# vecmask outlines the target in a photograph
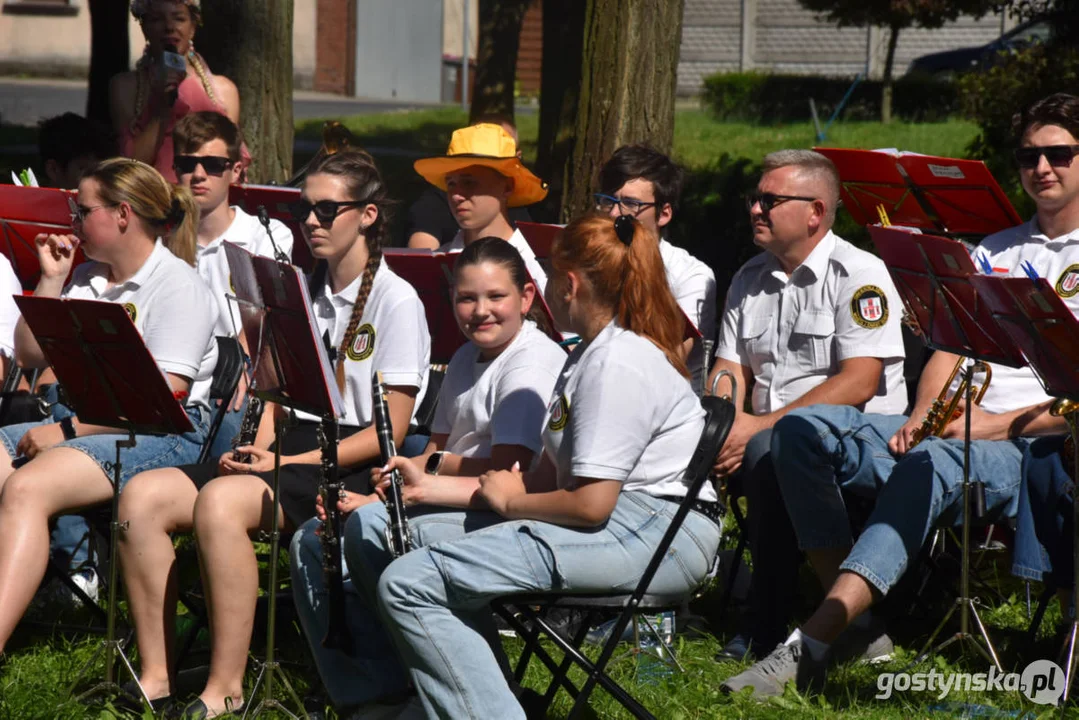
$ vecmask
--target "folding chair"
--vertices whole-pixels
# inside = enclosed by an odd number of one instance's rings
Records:
[[[199,464],[208,460],[210,453],[225,416],[229,412],[232,399],[243,375],[244,369],[244,354],[240,343],[234,338],[217,336],[218,358],[210,388],[211,405],[220,400],[220,405],[214,409],[209,431],[198,460]]]
[[[674,596],[649,593],[649,586],[704,483],[708,481],[712,465],[733,424],[736,409],[728,400],[710,396],[701,400],[706,412],[705,428],[684,475],[689,485],[686,496],[650,560],[636,589],[630,594],[521,594],[499,598],[492,602],[492,609],[506,621],[526,643],[515,670],[515,678],[520,683],[533,656],[538,657],[553,675],[543,700],[545,711],[561,686],[576,700],[568,717],[572,718],[582,712],[595,685],[600,684],[635,718],[655,717],[605,672],[628,624],[638,615],[677,609],[692,595],[691,591]],[[621,611],[595,664],[580,651],[590,623],[584,621],[570,642],[564,639],[542,615],[552,607],[583,611],[592,619],[602,612]],[[541,633],[545,635],[564,653],[562,662],[557,664],[539,643]],[[575,663],[589,675],[579,690],[567,675]],[[665,647],[666,642],[653,632]],[[645,617],[649,629],[655,630]]]

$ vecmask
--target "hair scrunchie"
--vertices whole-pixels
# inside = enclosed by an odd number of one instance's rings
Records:
[[[614,226],[615,232],[618,238],[625,246],[629,247],[632,242],[635,230],[635,221],[630,215],[619,215],[614,221]]]
[[[186,212],[178,198],[174,197],[169,211],[165,218],[165,224],[176,227],[181,224],[185,218]]]

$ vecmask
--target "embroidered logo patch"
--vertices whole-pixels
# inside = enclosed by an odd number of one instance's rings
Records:
[[[137,308],[133,303],[128,302],[123,304],[124,309],[128,315],[132,323],[135,323],[137,318],[138,313]]]
[[[864,285],[854,293],[851,301],[850,310],[852,318],[859,326],[869,329],[879,328],[887,322],[888,316],[887,300],[883,291],[878,287],[871,285]]]
[[[1073,264],[1064,270],[1057,282],[1055,288],[1058,295],[1064,298],[1069,298],[1079,293],[1079,264]]]
[[[371,324],[364,324],[358,330],[352,342],[346,351],[347,356],[350,360],[357,361],[362,361],[368,358],[372,355],[374,349],[376,337],[376,332],[374,328]]]
[[[560,432],[566,427],[569,417],[569,407],[564,395],[561,395],[556,406],[552,410],[548,425],[548,429],[554,432]]]

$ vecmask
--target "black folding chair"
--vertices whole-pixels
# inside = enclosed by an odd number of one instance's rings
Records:
[[[735,413],[733,405],[726,399],[709,396],[700,400],[706,411],[706,423],[699,442],[684,474],[689,486],[685,500],[681,504],[646,568],[636,589],[630,594],[521,594],[499,598],[492,602],[492,609],[504,619],[526,643],[515,669],[515,680],[522,681],[532,656],[540,659],[553,676],[544,697],[544,710],[549,706],[559,688],[563,688],[576,700],[568,717],[573,718],[583,711],[596,684],[602,685],[635,718],[655,717],[607,674],[606,669],[625,630],[636,615],[678,609],[692,596],[692,591],[675,595],[652,594],[649,587],[701,489],[709,479],[712,465],[733,424]],[[591,619],[603,612],[621,611],[597,660],[593,663],[580,650],[589,626],[588,620],[581,625],[570,642],[564,639],[542,615],[553,607],[582,611]],[[546,635],[563,653],[562,663],[556,663],[540,644],[540,635]],[[574,664],[580,667],[589,675],[579,690],[567,675]]]
[[[240,343],[234,338],[220,336],[216,338],[218,350],[218,358],[210,388],[210,402],[220,401],[220,405],[214,409],[209,431],[198,460],[199,463],[206,462],[209,458],[211,450],[222,423],[231,406],[232,399],[244,373],[244,354]]]

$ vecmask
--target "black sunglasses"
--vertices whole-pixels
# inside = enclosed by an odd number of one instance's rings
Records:
[[[753,206],[759,203],[762,212],[766,214],[777,205],[787,201],[798,200],[796,201],[814,202],[818,198],[802,196],[785,195],[769,193],[754,192],[747,195],[745,199],[747,210],[751,211]]]
[[[189,174],[194,172],[197,165],[201,164],[204,170],[208,175],[217,176],[221,176],[232,163],[227,157],[215,156],[205,156],[179,155],[174,157],[174,167],[178,174]]]
[[[1027,169],[1036,168],[1043,154],[1051,167],[1069,167],[1074,156],[1079,154],[1079,145],[1053,145],[1051,146],[1035,146],[1018,148],[1013,152],[1020,168]]]
[[[314,203],[302,199],[290,205],[289,209],[294,219],[300,223],[304,223],[313,211],[318,222],[327,227],[332,226],[334,220],[341,212],[341,208],[360,207],[369,204],[368,200],[350,201],[343,201],[321,200]]]

